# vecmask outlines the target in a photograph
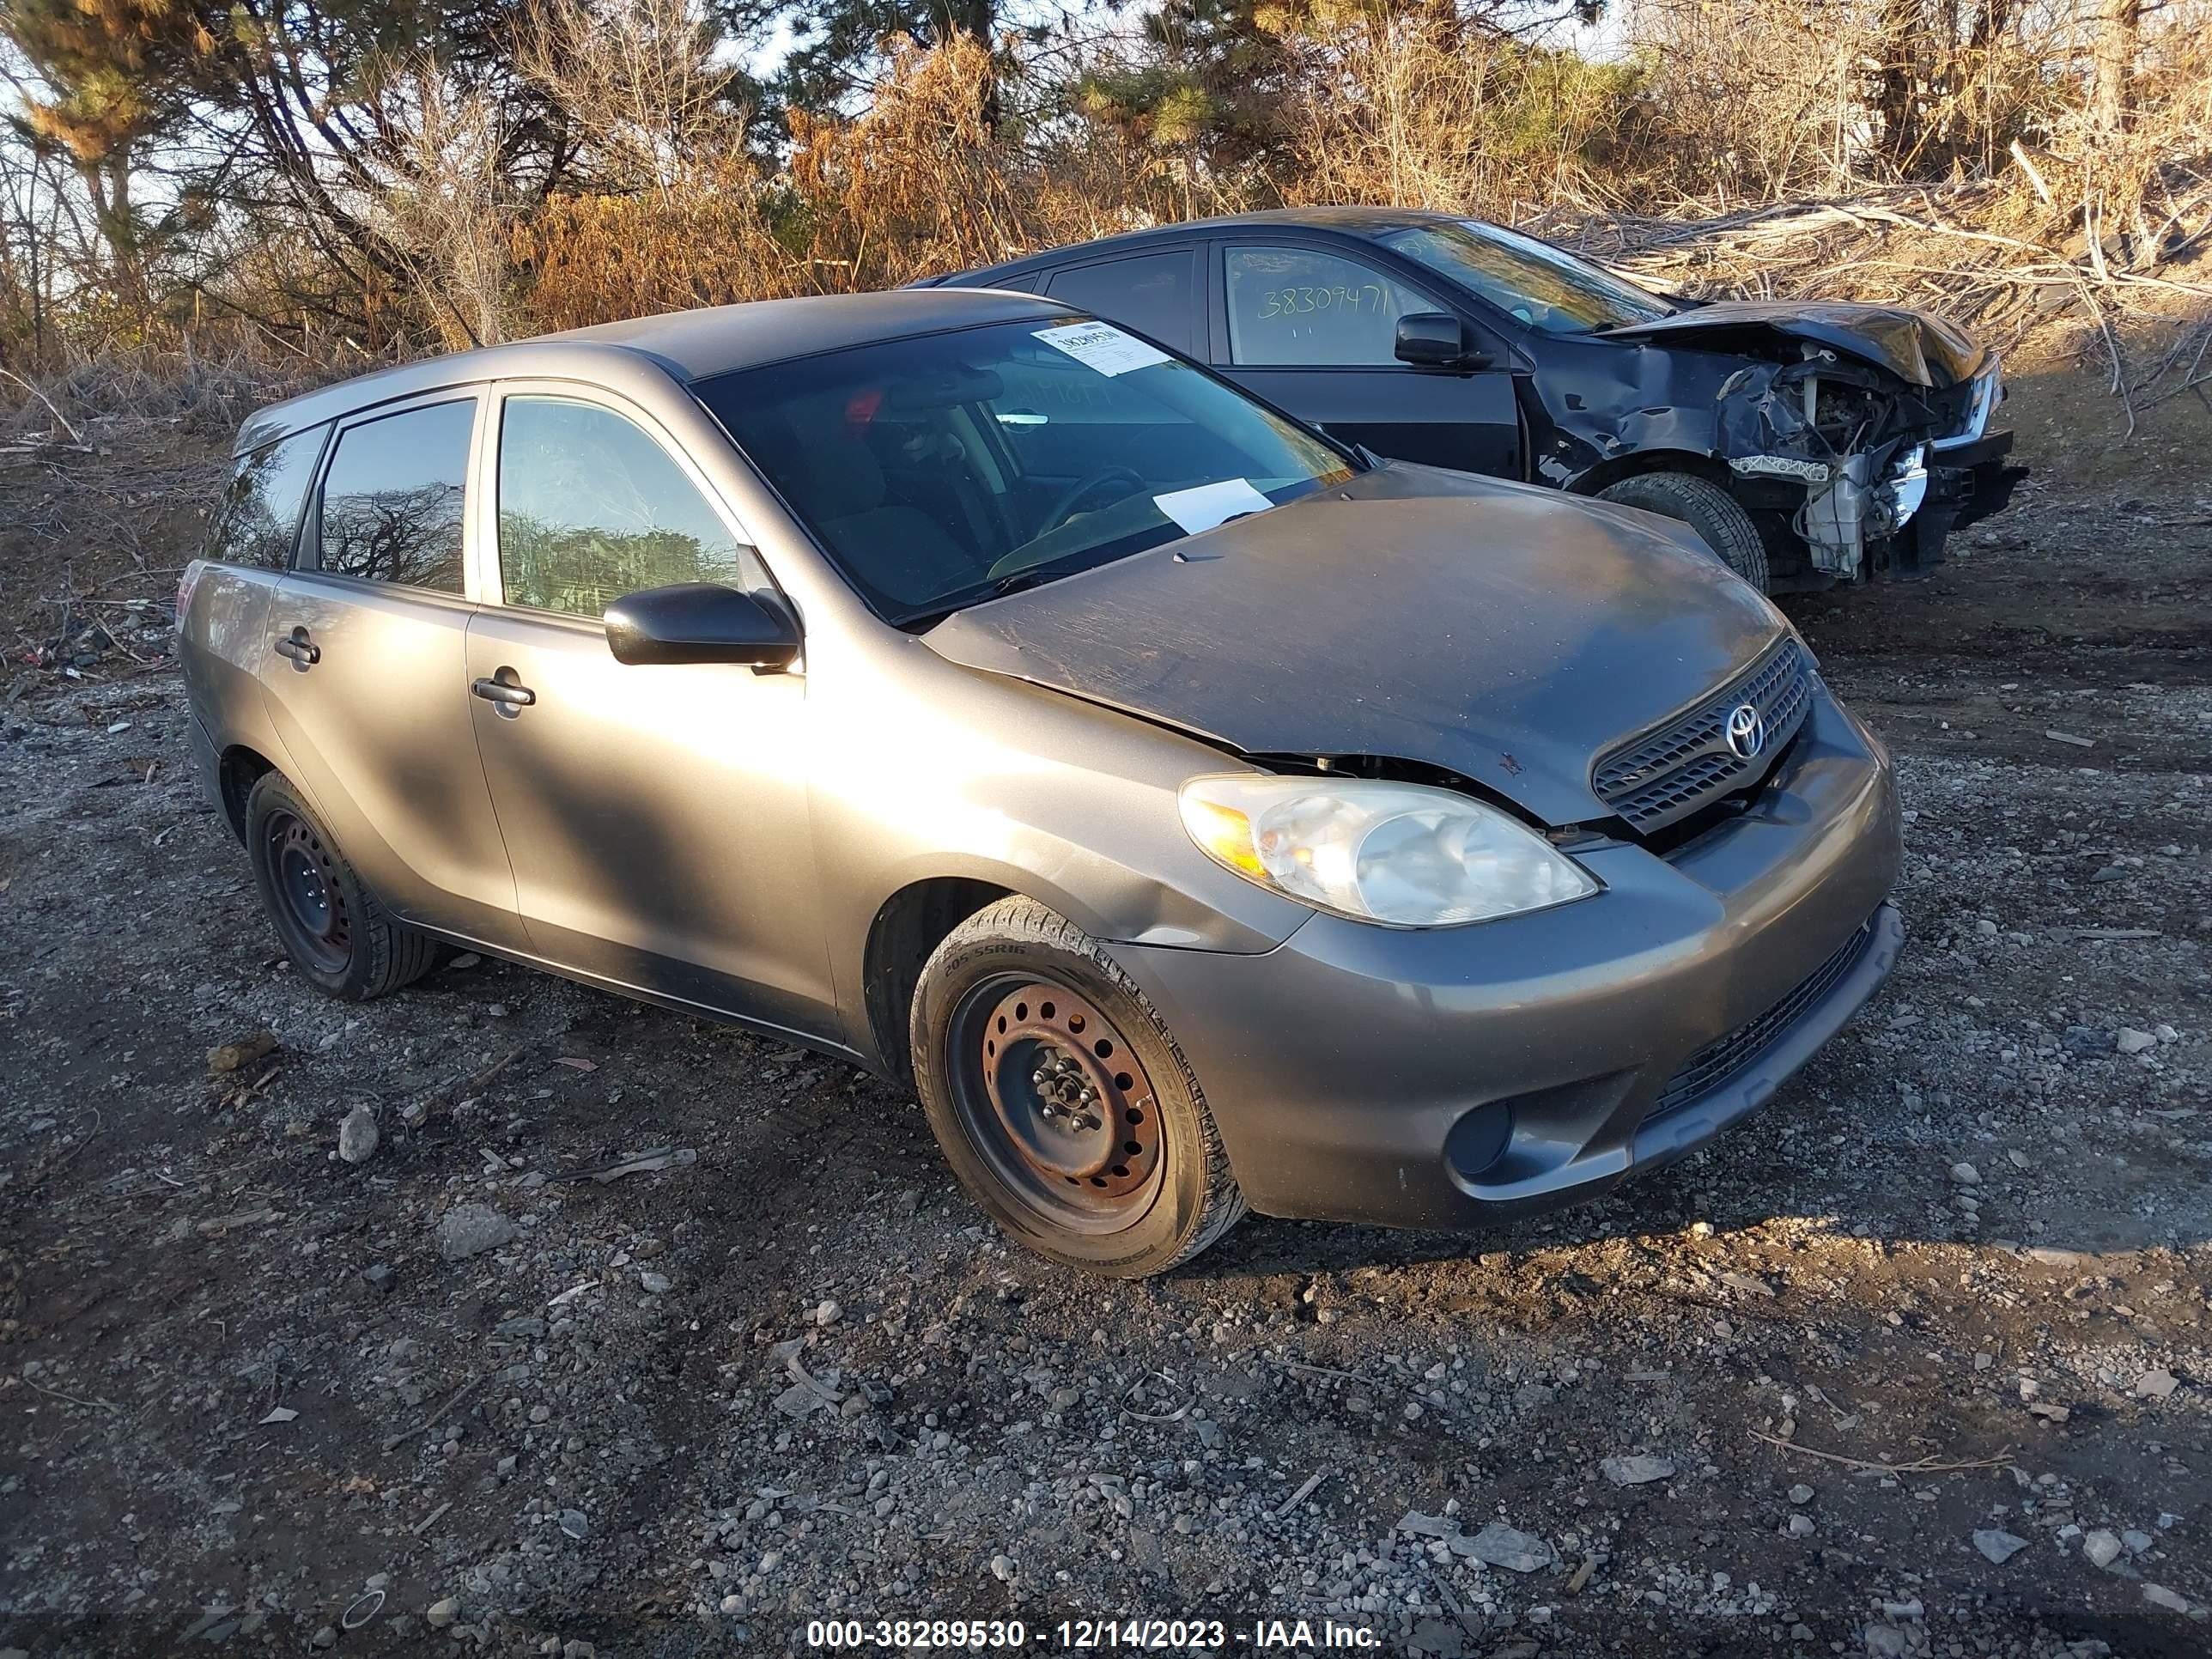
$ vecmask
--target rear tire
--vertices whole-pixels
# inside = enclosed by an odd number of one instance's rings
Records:
[[[254,783],[246,810],[246,845],[262,902],[295,970],[319,992],[343,1000],[366,1000],[388,994],[420,978],[436,963],[438,943],[392,919],[289,781],[272,770]]]
[[[911,1011],[910,1036],[915,1085],[930,1125],[963,1188],[1014,1241],[1060,1264],[1107,1276],[1136,1279],[1167,1271],[1197,1255],[1227,1233],[1246,1209],[1192,1069],[1159,1016],[1099,942],[1042,904],[1013,897],[994,903],[953,929],[925,963]]]
[[[1597,498],[1640,508],[1691,526],[1726,566],[1764,593],[1770,590],[1770,571],[1764,539],[1747,512],[1722,487],[1705,478],[1677,471],[1653,471],[1631,476],[1599,492]]]

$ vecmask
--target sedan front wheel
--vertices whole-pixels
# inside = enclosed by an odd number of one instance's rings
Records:
[[[1724,488],[1709,480],[1681,472],[1661,471],[1633,475],[1599,492],[1597,498],[1644,509],[1686,524],[1700,536],[1721,562],[1762,592],[1770,591],[1771,575],[1764,539],[1751,516]]]
[[[1164,1023],[1098,942],[1041,903],[1007,898],[957,927],[926,963],[912,1010],[911,1040],[917,1089],[932,1127],[963,1187],[1014,1240],[1062,1264],[1120,1278],[1157,1274],[1197,1255],[1232,1227],[1245,1208],[1194,1076]]]

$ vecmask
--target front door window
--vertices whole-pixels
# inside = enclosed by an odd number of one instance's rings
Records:
[[[1402,315],[1448,309],[1417,289],[1363,262],[1314,248],[1238,246],[1225,251],[1227,315],[1232,363],[1240,367],[1395,367],[1395,325]]]
[[[499,559],[505,603],[598,618],[616,600],[629,593],[677,583],[740,583],[740,544],[688,476],[656,441],[629,420],[601,406],[557,398],[514,397],[506,400],[501,426],[498,476]]]

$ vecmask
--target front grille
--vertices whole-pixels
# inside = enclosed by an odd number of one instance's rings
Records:
[[[1810,670],[1806,653],[1794,638],[1788,638],[1733,683],[1656,732],[1632,740],[1599,762],[1594,779],[1594,791],[1607,807],[1638,832],[1654,831],[1689,815],[1718,797],[1756,781],[1795,734],[1810,704]],[[1729,747],[1726,729],[1731,712],[1747,703],[1759,712],[1765,738],[1757,755],[1745,760]]]
[[[1660,1117],[1706,1095],[1758,1059],[1805,1011],[1826,996],[1856,962],[1873,933],[1871,923],[1862,926],[1840,948],[1779,1001],[1740,1028],[1699,1049],[1672,1076],[1646,1115],[1646,1121]]]

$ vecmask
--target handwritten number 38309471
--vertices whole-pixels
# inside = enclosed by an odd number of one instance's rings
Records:
[[[1344,286],[1289,286],[1263,294],[1258,315],[1261,319],[1328,313],[1346,315],[1382,313],[1389,296],[1381,284],[1370,283],[1356,288]]]

